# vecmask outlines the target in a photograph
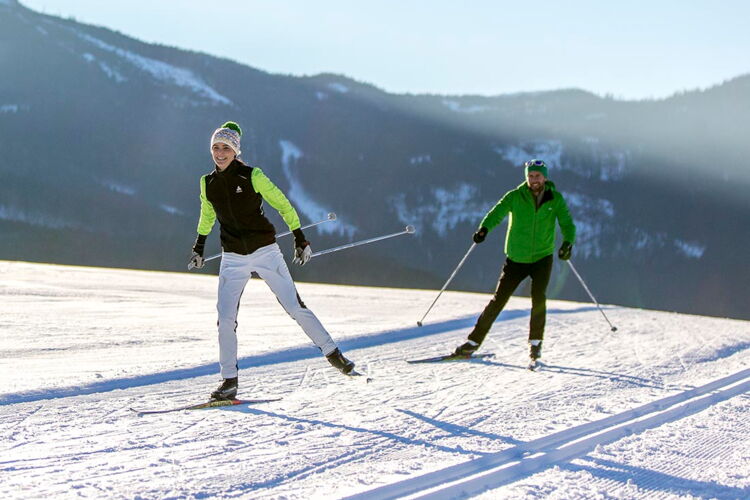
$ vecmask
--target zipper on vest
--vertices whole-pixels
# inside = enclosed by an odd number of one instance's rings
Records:
[[[224,181],[225,190],[227,201],[227,206],[231,217],[235,224],[238,228],[241,227],[236,217],[232,208],[232,194],[229,188],[229,184],[226,179],[222,178],[223,183]],[[250,253],[246,242],[240,233],[239,238],[245,251],[245,255]]]

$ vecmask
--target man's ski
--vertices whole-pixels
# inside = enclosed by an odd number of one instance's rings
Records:
[[[243,405],[248,405],[280,401],[282,398],[271,398],[267,399],[262,399],[240,400],[235,399],[229,400],[213,400],[202,403],[173,408],[150,410],[139,410],[131,407],[130,410],[139,414],[139,415],[167,413],[188,410],[192,410],[212,408],[228,406]]]
[[[465,355],[461,355],[451,354],[428,358],[421,359],[407,360],[407,363],[413,364],[426,363],[433,363],[449,361],[456,361],[478,359],[485,359],[495,357],[494,353],[481,353],[479,354]]]
[[[537,371],[543,366],[541,362],[536,359],[530,359],[528,366],[527,365],[528,370],[533,371]]]

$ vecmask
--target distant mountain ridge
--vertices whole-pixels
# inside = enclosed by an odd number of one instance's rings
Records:
[[[302,78],[270,74],[217,57],[141,42],[112,31],[37,13],[11,0],[0,0],[0,174],[0,258],[184,271],[198,216],[198,177],[212,168],[207,146],[212,129],[231,118],[243,125],[243,159],[260,167],[289,195],[304,222],[318,220],[334,211],[340,219],[308,234],[316,250],[416,225],[417,234],[327,256],[293,273],[302,280],[359,284],[439,288],[472,241],[469,237],[483,215],[505,192],[523,181],[522,161],[539,156],[550,164],[550,177],[566,197],[580,231],[573,258],[598,299],[605,303],[750,319],[747,288],[750,272],[745,256],[750,245],[749,148],[743,121],[750,111],[750,76],[745,75],[703,91],[685,92],[664,100],[622,102],[574,89],[490,97],[389,94],[369,85],[330,73]],[[456,289],[491,291],[502,261],[503,226],[476,250],[454,282]],[[587,297],[566,266],[557,263],[549,296],[584,301]],[[207,251],[218,251],[218,237],[213,234]],[[285,227],[278,216],[270,214],[278,229]],[[292,242],[279,240],[285,252]]]

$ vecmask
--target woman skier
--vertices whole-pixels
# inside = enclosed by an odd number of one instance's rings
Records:
[[[220,269],[217,306],[218,314],[218,331],[222,384],[210,394],[212,399],[235,399],[238,388],[237,342],[237,316],[242,291],[254,271],[265,281],[287,313],[296,321],[333,366],[345,374],[351,374],[355,364],[346,358],[313,312],[307,309],[299,296],[275,237],[275,228],[263,214],[263,200],[277,210],[294,235],[294,262],[303,266],[311,258],[312,250],[300,227],[299,215],[285,196],[259,168],[248,166],[240,158],[241,127],[233,122],[227,122],[211,134],[210,150],[215,167],[213,171],[200,179],[200,217],[189,267],[201,268],[204,264],[203,254],[206,239],[218,218],[220,226],[220,238],[223,252]]]

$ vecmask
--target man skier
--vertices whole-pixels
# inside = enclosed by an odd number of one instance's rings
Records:
[[[299,296],[275,238],[276,230],[265,216],[262,207],[264,200],[278,211],[294,236],[294,262],[303,266],[311,258],[312,250],[301,229],[297,213],[285,196],[259,168],[248,166],[238,158],[240,154],[241,129],[235,122],[227,122],[212,133],[210,150],[215,167],[212,172],[201,177],[200,184],[201,211],[190,267],[202,268],[204,264],[203,257],[205,241],[218,217],[220,225],[220,236],[223,253],[220,269],[217,306],[218,314],[218,332],[222,383],[211,395],[211,399],[234,399],[238,390],[237,342],[237,316],[241,295],[253,271],[265,281],[287,313],[297,322],[334,367],[347,375],[353,371],[354,363],[346,358],[316,316],[304,304]]]
[[[508,193],[485,215],[472,239],[476,244],[483,242],[490,231],[502,222],[506,215],[510,214],[505,244],[506,257],[494,296],[479,317],[467,341],[455,350],[454,356],[467,356],[475,352],[484,340],[493,323],[519,284],[527,277],[531,277],[531,296],[532,302],[529,337],[530,353],[530,368],[536,368],[536,361],[541,355],[546,315],[546,291],[552,270],[555,235],[555,220],[559,224],[564,240],[558,252],[558,257],[563,260],[571,258],[572,246],[575,241],[576,229],[563,197],[552,182],[547,180],[548,170],[544,161],[533,159],[525,163],[526,181]]]

